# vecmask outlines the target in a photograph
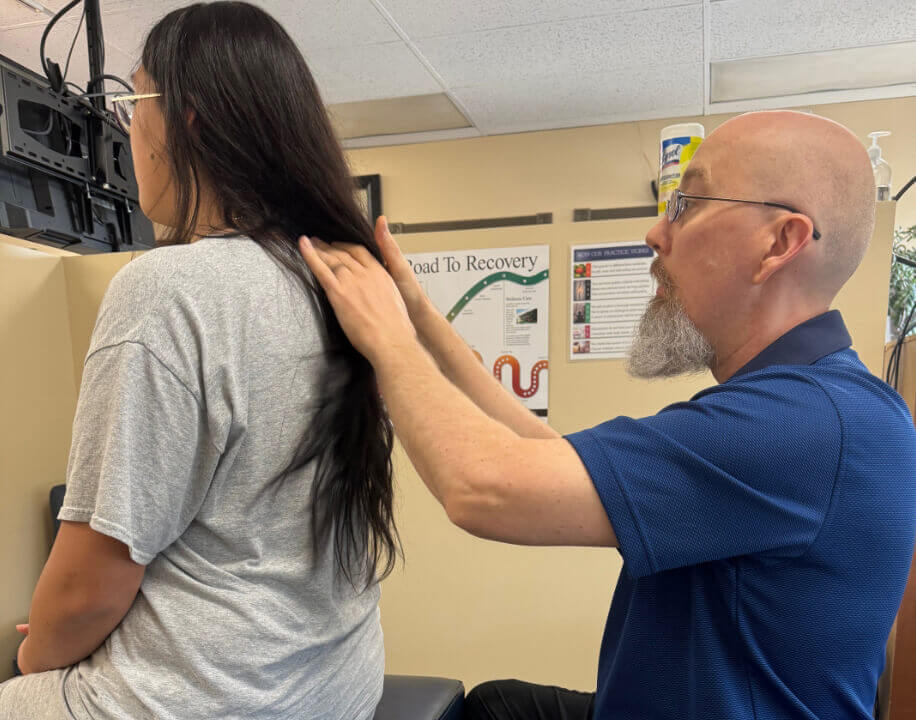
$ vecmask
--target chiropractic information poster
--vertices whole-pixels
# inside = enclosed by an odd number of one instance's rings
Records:
[[[428,296],[468,344],[485,367],[537,415],[546,418],[548,406],[549,245],[506,248],[407,254],[407,259]]]
[[[596,245],[572,246],[571,251],[570,360],[623,358],[627,356],[640,319],[649,301],[655,293],[656,283],[649,270],[655,253],[644,243],[619,242]]]

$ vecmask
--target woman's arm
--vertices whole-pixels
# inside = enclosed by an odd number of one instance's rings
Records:
[[[127,546],[119,541],[91,529],[89,524],[64,521],[34,592],[29,617],[28,636],[20,647],[18,663],[22,674],[45,671],[68,666],[85,658],[101,645],[126,614],[134,601],[145,573],[145,566],[131,561]]]

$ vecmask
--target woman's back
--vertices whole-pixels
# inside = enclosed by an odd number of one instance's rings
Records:
[[[311,505],[315,462],[288,473],[326,390],[328,363],[321,323],[300,282],[251,239],[239,236],[205,238],[191,245],[160,248],[128,264],[113,281],[100,312],[85,367],[62,519],[88,523],[127,544],[136,563],[149,563],[136,603],[101,648],[73,669],[64,686],[75,718],[178,717],[359,719],[371,717],[381,692],[384,659],[375,581],[365,588],[365,577],[344,578],[335,559],[333,534],[314,550]],[[346,392],[346,370],[341,371],[341,389]]]

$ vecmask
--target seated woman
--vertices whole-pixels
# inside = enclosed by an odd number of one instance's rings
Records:
[[[303,233],[362,245],[378,256],[370,227],[355,198],[353,182],[304,58],[279,24],[257,7],[236,1],[193,5],[170,13],[150,31],[134,81],[141,98],[121,119],[129,128],[141,208],[151,220],[170,227],[165,245],[127,264],[114,278],[103,301],[86,359],[74,428],[60,533],[34,593],[28,633],[17,660],[24,675],[0,686],[0,718],[56,719],[197,718],[370,719],[382,692],[384,660],[377,579],[391,570],[398,548],[392,517],[391,431],[370,365],[349,344],[296,249],[296,238]]]

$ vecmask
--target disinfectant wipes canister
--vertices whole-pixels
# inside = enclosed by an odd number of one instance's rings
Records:
[[[697,123],[682,123],[668,126],[662,129],[660,137],[660,150],[658,212],[660,216],[665,213],[669,196],[678,188],[682,175],[691,159],[705,136],[704,125]]]

